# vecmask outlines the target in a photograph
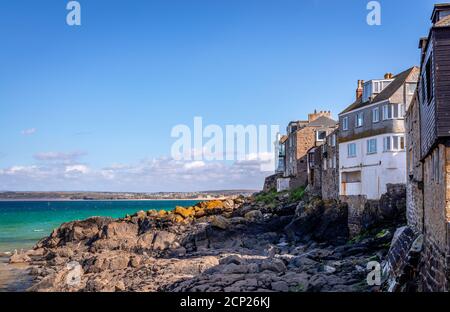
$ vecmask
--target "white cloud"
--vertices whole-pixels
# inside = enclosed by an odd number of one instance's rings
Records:
[[[73,161],[85,155],[87,153],[79,152],[72,152],[68,153],[60,152],[41,152],[43,153],[38,153],[33,156],[36,160],[43,161]]]
[[[21,131],[21,134],[27,136],[35,134],[37,131],[37,129],[35,128],[31,128],[29,129],[25,129]]]
[[[86,174],[89,172],[89,168],[85,165],[72,165],[70,166],[66,166],[65,171],[65,173],[77,173]]]
[[[154,192],[159,191],[187,191],[225,189],[260,189],[266,176],[271,173],[261,172],[261,165],[262,161],[255,157],[247,160],[237,161],[233,163],[215,161],[211,162],[199,161],[180,161],[165,157],[161,157],[142,161],[134,164],[114,164],[108,167],[100,168],[91,168],[87,164],[77,163],[42,162],[32,166],[15,166],[8,168],[0,169],[0,189],[7,190],[31,190],[44,191],[59,190],[126,191]]]
[[[196,169],[201,168],[205,166],[205,162],[201,161],[194,161],[192,162],[188,162],[184,164],[184,168],[189,170],[190,169]]]

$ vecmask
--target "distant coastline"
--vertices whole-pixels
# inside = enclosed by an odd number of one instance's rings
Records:
[[[150,199],[70,199],[60,198],[62,199],[56,198],[14,198],[8,199],[0,198],[0,202],[72,202],[70,201],[77,202],[93,202],[116,201],[121,202],[132,201],[207,201],[224,200],[228,197],[224,197],[206,198],[200,197],[198,198],[168,198],[156,199],[158,198],[153,199],[149,198]]]
[[[1,191],[0,194],[0,201],[73,201],[145,201],[160,200],[169,201],[173,200],[188,201],[188,200],[201,201],[219,200],[236,196],[249,196],[258,191],[254,190],[219,190],[215,191],[183,192],[157,192],[153,193],[137,192],[101,192],[79,191],[62,192],[58,191],[41,192]]]

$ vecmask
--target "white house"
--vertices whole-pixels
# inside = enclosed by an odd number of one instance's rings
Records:
[[[379,199],[387,190],[387,184],[401,184],[406,183],[405,125],[404,120],[405,112],[411,101],[417,84],[418,68],[413,67],[395,76],[387,73],[383,79],[366,81],[358,80],[357,100],[339,115],[340,128],[339,139],[339,195],[344,196],[361,195],[371,199]]]

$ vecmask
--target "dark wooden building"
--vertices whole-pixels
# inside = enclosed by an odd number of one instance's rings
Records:
[[[450,136],[450,14],[450,4],[437,4],[433,12],[432,17],[433,25],[427,38],[420,39],[420,48],[422,49],[421,64],[421,74],[419,84],[419,98],[421,103],[420,108],[422,120],[421,125],[422,139],[421,148],[422,158],[427,156],[432,148],[438,141],[447,140]]]

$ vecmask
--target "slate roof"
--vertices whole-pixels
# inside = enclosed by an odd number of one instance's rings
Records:
[[[362,103],[362,96],[350,105],[342,112],[340,114],[346,113],[356,109],[362,108],[369,105],[386,100],[392,97],[397,90],[405,83],[412,72],[420,69],[415,66],[393,77],[394,80],[380,93],[371,100]]]
[[[322,116],[313,121],[308,124],[307,123],[307,127],[330,127],[335,126],[339,123],[338,122],[332,119],[325,116]]]

